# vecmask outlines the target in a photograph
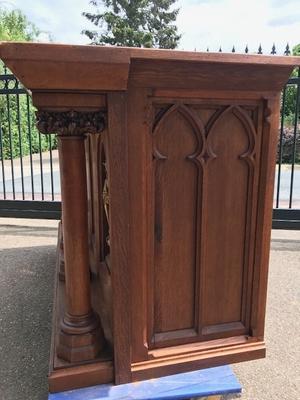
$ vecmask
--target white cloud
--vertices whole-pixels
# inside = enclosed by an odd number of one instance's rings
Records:
[[[256,51],[260,43],[267,54],[270,50],[274,41],[279,52],[283,52],[287,42],[292,46],[300,42],[300,25],[298,17],[300,18],[300,0],[179,0],[177,5],[181,8],[177,22],[180,31],[184,34],[179,48],[205,50],[208,45],[211,51],[217,51],[221,44],[224,51],[230,51],[234,43],[237,51],[243,51],[247,43],[251,51]],[[22,10],[40,29],[51,33],[54,40],[58,42],[83,44],[88,43],[89,39],[80,33],[85,28],[95,28],[81,13],[93,9],[88,0],[11,0],[3,3],[11,3]]]
[[[89,11],[92,9],[88,0],[11,0],[11,4],[16,8],[21,9],[31,22],[35,23],[38,28],[43,31],[49,32],[55,42],[78,44],[85,44],[89,42],[89,39],[85,36],[81,34],[82,29],[94,27],[82,14],[83,11]]]

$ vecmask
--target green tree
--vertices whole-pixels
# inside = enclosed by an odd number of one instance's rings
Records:
[[[4,9],[0,9],[0,41],[32,41],[36,39],[40,35],[41,31],[37,29],[35,25],[27,20],[27,18],[20,10],[16,10],[8,11]]]
[[[28,94],[12,94],[9,93],[0,95],[0,158],[9,159],[21,156],[21,150],[23,156],[28,155],[30,150],[34,153],[39,151],[40,147],[42,151],[49,149],[49,138],[39,134],[35,124],[35,108],[32,106],[31,99]],[[35,25],[28,21],[27,17],[19,10],[14,10],[8,11],[0,7],[0,41],[32,41],[37,40],[41,31]],[[8,90],[20,87],[20,83],[14,78],[9,70],[0,61],[0,74],[4,74],[3,78],[0,80],[1,88]],[[52,141],[55,147],[57,141]]]
[[[284,112],[286,122],[289,126],[294,124],[295,114],[296,105],[297,87],[296,85],[288,85],[286,89],[285,103]],[[293,47],[292,54],[295,56],[300,56],[300,44],[297,45]],[[298,67],[293,70],[293,71],[291,76],[294,77],[298,76],[299,67]]]
[[[157,0],[153,1],[145,0],[104,0],[98,1],[94,0],[89,3],[96,7],[96,12],[92,13],[84,12],[83,15],[95,25],[100,28],[100,32],[98,31],[84,30],[82,33],[88,36],[92,44],[111,45],[135,47],[159,48],[172,49],[176,48],[181,37],[177,30],[175,23],[179,10],[180,9],[172,7],[177,0]],[[104,7],[104,11],[101,13],[100,6]]]
[[[281,113],[283,113],[283,120],[284,124],[283,128],[281,142],[282,140],[281,157],[281,161],[285,163],[291,163],[293,159],[294,155],[294,144],[296,145],[295,154],[295,162],[298,163],[300,162],[300,147],[299,124],[299,120],[300,116],[298,111],[298,117],[296,121],[296,113],[297,84],[291,84],[286,86],[285,93],[285,97],[284,108],[281,109]],[[300,56],[300,43],[293,48],[292,54],[295,56]],[[296,77],[299,76],[299,67],[296,67],[292,73],[292,77]],[[283,95],[281,101],[281,105],[283,108]],[[296,126],[296,137],[295,134],[295,124]],[[279,155],[279,145],[278,147],[278,157]]]
[[[298,44],[295,46],[294,45],[293,51],[293,55],[296,56],[300,56],[300,43]]]

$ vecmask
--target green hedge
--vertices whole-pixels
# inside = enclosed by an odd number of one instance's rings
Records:
[[[35,125],[35,109],[32,105],[30,96],[27,98],[27,94],[19,94],[19,110],[18,112],[17,95],[13,94],[0,96],[0,124],[2,139],[0,144],[1,146],[1,150],[0,154],[3,159],[8,159],[21,157],[21,152],[23,156],[30,154],[30,139],[31,141],[31,149],[32,153],[37,153],[41,150],[42,152],[50,149],[50,139],[52,149],[57,148],[57,142],[55,137],[51,135],[51,140],[48,135],[40,135]]]
[[[295,142],[295,163],[300,163],[300,143],[299,128],[298,126],[298,131],[296,135],[296,138],[294,138],[294,128],[291,126],[287,126],[283,128],[282,143],[282,163],[286,163],[288,164],[292,163],[294,154],[294,140]],[[279,162],[280,152],[280,130],[279,133],[277,153],[277,162]]]

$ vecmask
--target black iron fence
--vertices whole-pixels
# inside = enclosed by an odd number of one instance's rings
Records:
[[[57,220],[60,216],[60,188],[59,169],[56,138],[51,135],[44,136],[39,133],[35,125],[35,110],[32,104],[30,95],[21,85],[15,76],[9,72],[5,66],[0,66],[0,200],[0,217],[52,218]],[[293,73],[282,92],[281,107],[281,115],[278,131],[278,156],[276,168],[276,175],[274,199],[273,227],[283,229],[300,229],[300,143],[299,120],[300,94],[300,66]],[[291,54],[287,45],[285,55]],[[276,54],[275,45],[270,54]],[[260,45],[258,53],[262,55],[262,50]],[[247,46],[244,53],[248,52]],[[235,47],[231,50],[235,53]]]
[[[0,161],[1,165],[0,178],[0,216],[38,218],[59,218],[60,212],[60,189],[58,157],[56,146],[56,138],[51,135],[44,136],[40,134],[35,125],[35,110],[32,104],[30,96],[14,75],[9,72],[2,64],[0,78]]]
[[[280,121],[276,173],[274,200],[273,223],[273,228],[300,229],[300,134],[299,130],[300,124],[299,116],[300,96],[300,67],[297,67],[294,71],[283,90],[281,100],[281,114]]]

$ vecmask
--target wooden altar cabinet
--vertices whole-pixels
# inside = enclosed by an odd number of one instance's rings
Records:
[[[24,43],[0,43],[0,57],[31,92],[37,111],[37,126],[43,134],[56,133],[58,137],[62,198],[62,227],[58,245],[57,278],[49,380],[50,392],[107,382],[122,383],[229,363],[265,357],[264,326],[276,147],[278,130],[280,92],[298,59],[291,57],[205,53],[104,47]]]

